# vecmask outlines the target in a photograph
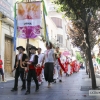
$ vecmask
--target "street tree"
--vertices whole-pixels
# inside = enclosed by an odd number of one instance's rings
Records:
[[[84,31],[84,25],[82,21],[80,20],[76,20],[78,21],[72,21],[73,23],[72,24],[70,23],[67,30],[68,30],[68,33],[70,37],[72,40],[72,44],[77,47],[80,48],[81,54],[84,59],[87,66],[88,56],[87,57],[88,54],[87,53],[88,45],[87,45],[85,37],[86,37]],[[92,50],[95,45],[96,41],[96,37],[98,34],[98,28],[100,25],[100,24],[96,22],[99,22],[99,20],[95,20],[91,21],[91,23],[89,25],[88,31],[89,33],[89,39],[91,48]],[[88,70],[86,65],[86,74],[87,72],[88,74]],[[89,76],[90,78],[90,74],[89,72]]]
[[[99,8],[100,4],[100,0],[55,0],[54,2],[59,5],[61,11],[66,13],[65,14],[65,15],[74,20],[76,20],[81,19],[84,24],[84,33],[86,37],[85,36],[86,43],[88,47],[87,49],[89,61],[89,65],[91,73],[92,87],[93,89],[97,88],[96,84],[96,80],[94,72],[92,60],[91,53],[91,48],[89,38],[90,38],[89,35],[88,28],[89,30],[89,25],[91,21],[92,18],[95,17],[95,13],[98,8]]]

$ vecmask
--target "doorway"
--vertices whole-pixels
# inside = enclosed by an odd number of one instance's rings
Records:
[[[11,77],[12,75],[11,70],[12,72],[12,39],[7,37],[5,37],[5,50],[4,61],[4,65],[5,77]]]

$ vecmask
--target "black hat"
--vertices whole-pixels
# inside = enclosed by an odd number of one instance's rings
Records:
[[[32,50],[30,49],[39,50],[34,46],[33,46],[29,49]]]
[[[28,49],[31,50],[31,47]]]
[[[22,46],[20,46],[15,49],[19,50],[21,48],[24,52],[25,50],[26,49]]]

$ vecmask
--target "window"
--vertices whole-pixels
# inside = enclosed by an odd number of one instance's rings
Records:
[[[57,35],[57,41],[62,44],[63,44],[63,36],[58,34]]]
[[[51,18],[55,24],[58,28],[62,28],[62,19],[54,17],[51,17]]]

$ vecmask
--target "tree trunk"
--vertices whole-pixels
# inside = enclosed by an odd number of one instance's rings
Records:
[[[87,60],[85,58],[85,62],[86,70],[87,76],[88,74],[88,69],[87,64]]]
[[[87,48],[85,51],[86,60],[85,58],[86,68],[86,72],[88,76],[89,74],[89,68],[88,59],[88,55],[87,57],[88,53]]]
[[[91,78],[91,73],[89,68],[89,78]]]
[[[88,45],[87,49],[88,51],[88,55],[89,63],[89,67],[91,75],[92,84],[92,88],[95,89],[97,87],[96,84],[96,80],[93,66],[91,53],[91,49],[89,39],[88,27],[86,23],[86,28],[85,26],[86,30],[85,28],[86,37],[86,41]]]

